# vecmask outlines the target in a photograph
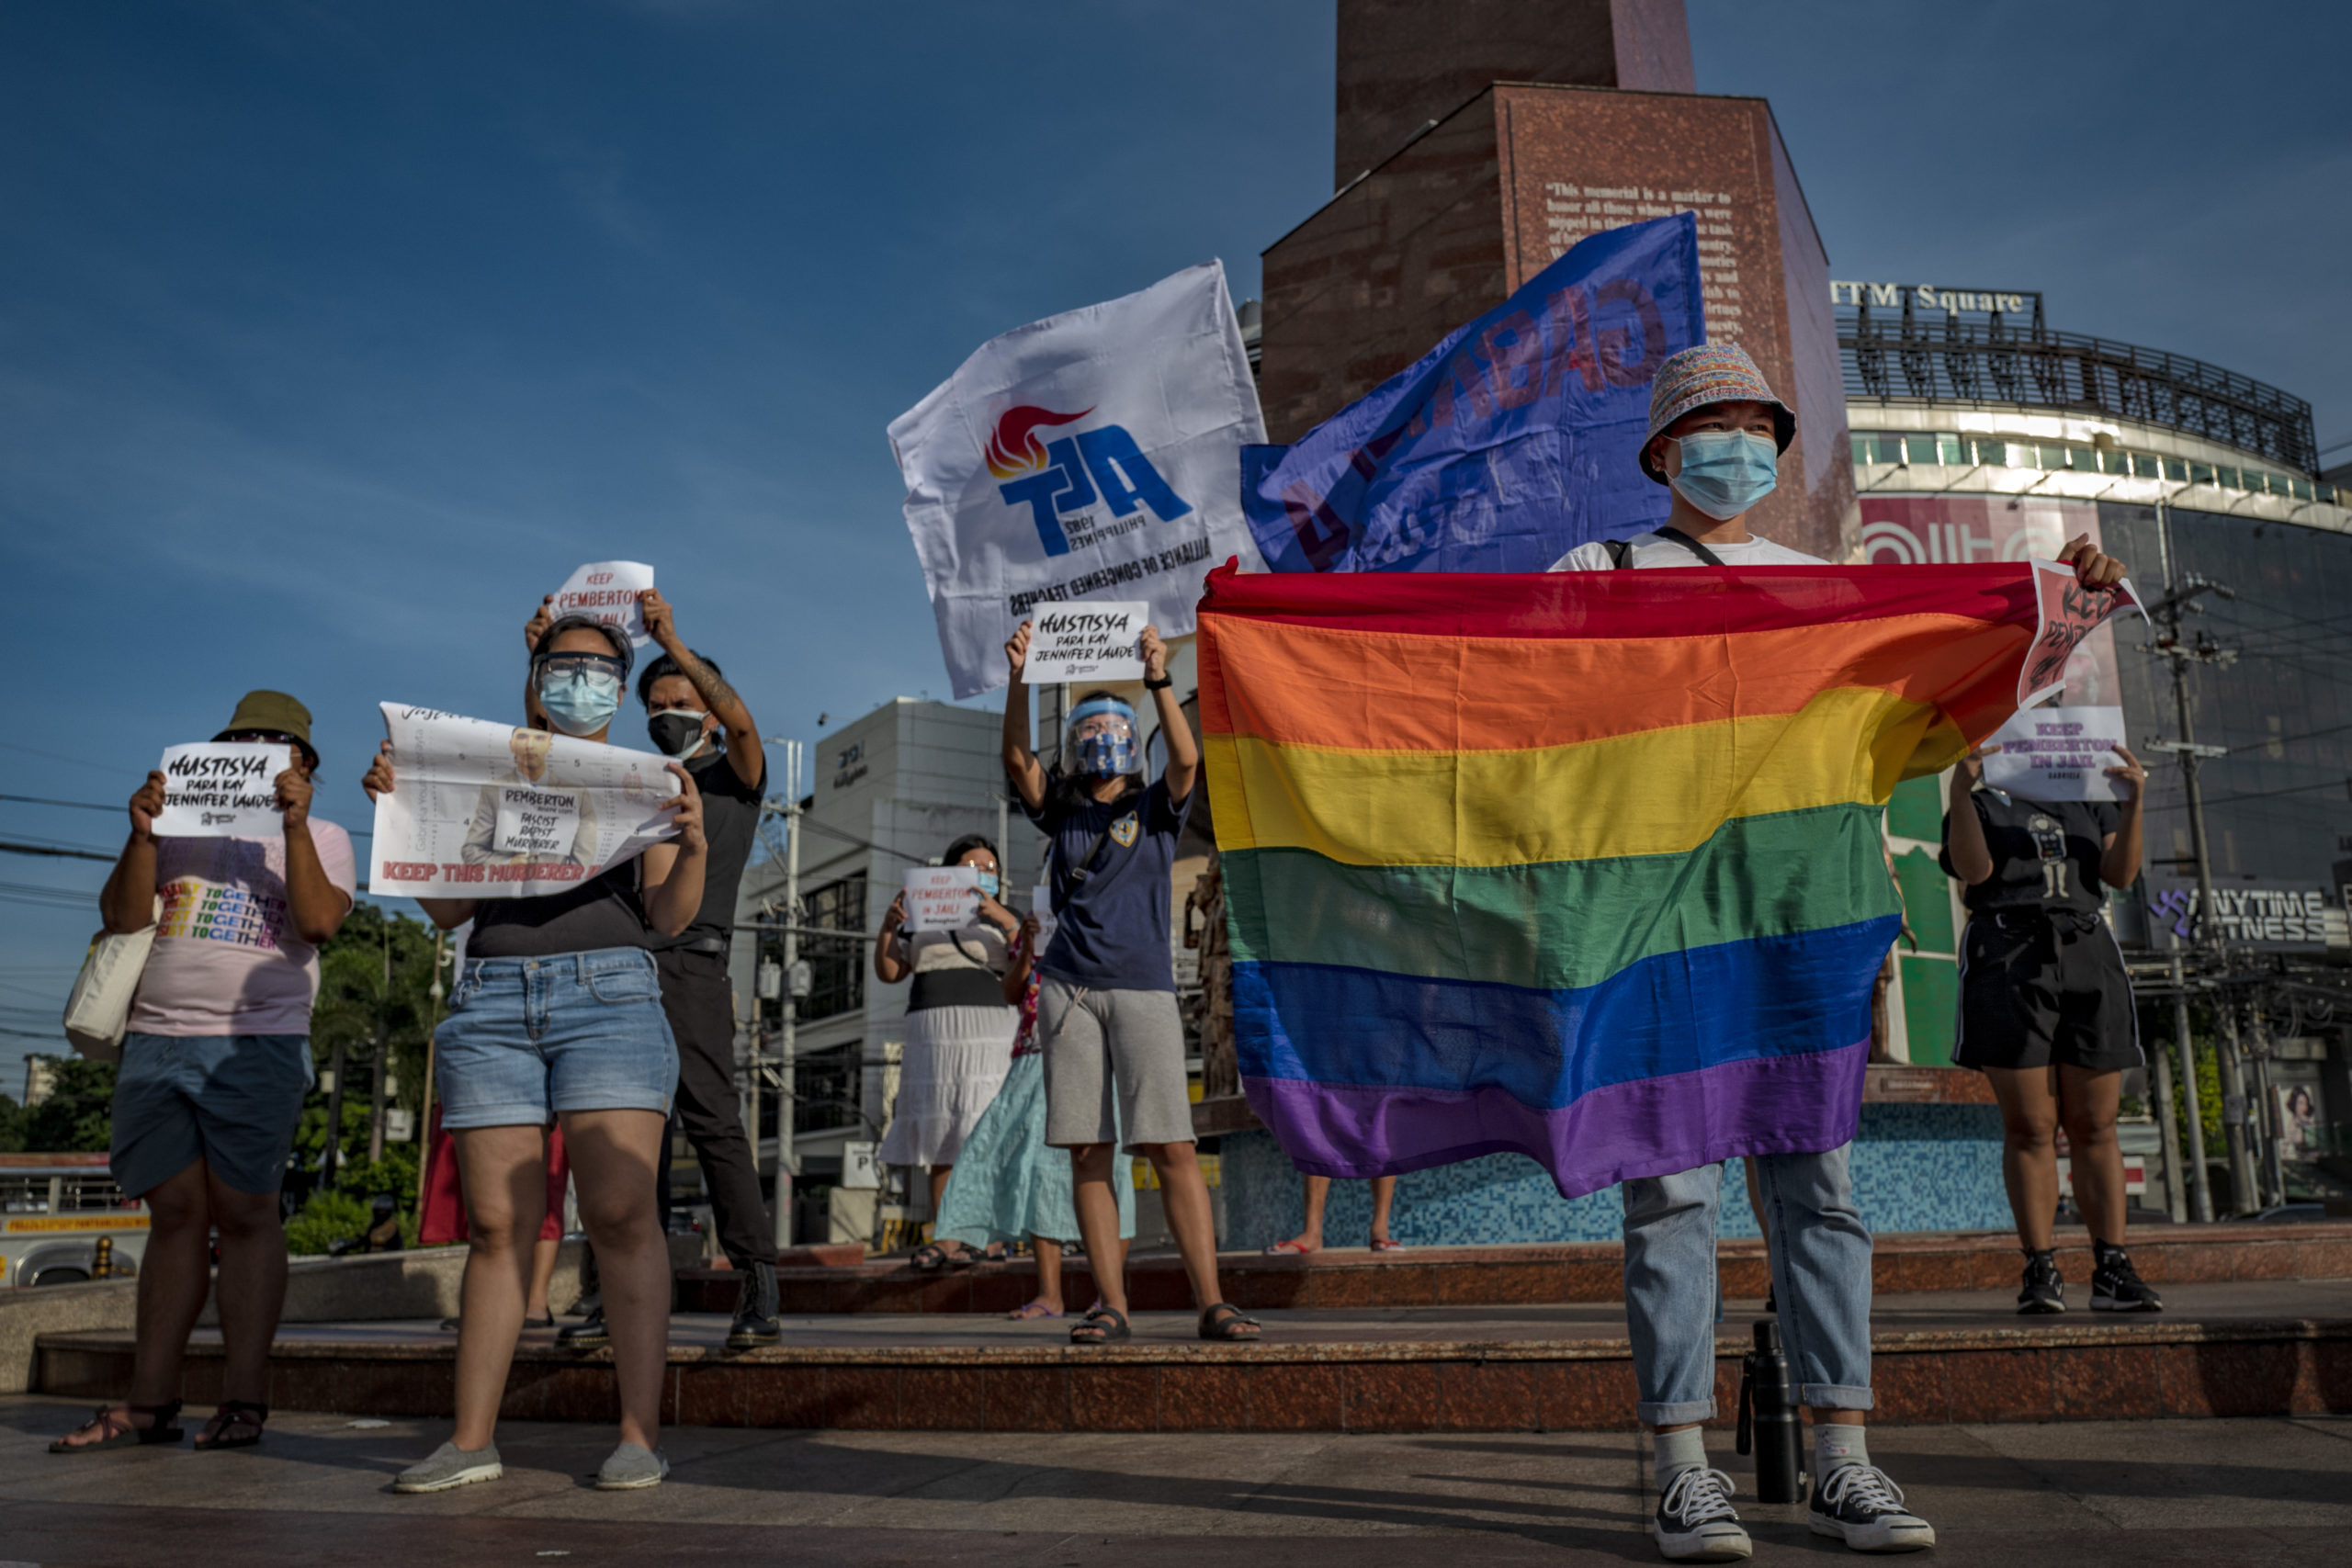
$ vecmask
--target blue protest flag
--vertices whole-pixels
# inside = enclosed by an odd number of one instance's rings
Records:
[[[1643,476],[1636,464],[1655,370],[1669,355],[1704,341],[1694,216],[1685,213],[1589,235],[1498,306],[1452,333],[1418,362],[1288,446],[1244,446],[1241,464],[1242,510],[1264,558],[1275,571],[1539,571],[1581,543],[1637,534],[1666,520],[1670,492]]]

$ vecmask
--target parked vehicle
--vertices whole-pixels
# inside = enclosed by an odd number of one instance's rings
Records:
[[[105,1153],[0,1154],[0,1287],[78,1283],[107,1274],[121,1277],[135,1275],[146,1244],[150,1221],[144,1203],[126,1197],[112,1179]]]

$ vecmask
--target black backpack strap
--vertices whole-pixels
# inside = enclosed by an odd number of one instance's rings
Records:
[[[1723,567],[1725,563],[1706,546],[1670,525],[1662,525],[1654,531],[1660,536],[1683,547],[1695,556],[1702,564],[1713,567]]]
[[[1623,570],[1630,565],[1631,547],[1630,541],[1618,539],[1603,541],[1612,570]]]

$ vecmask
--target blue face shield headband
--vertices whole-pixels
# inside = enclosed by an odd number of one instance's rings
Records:
[[[1076,739],[1075,747],[1078,772],[1088,777],[1115,777],[1136,771],[1138,752],[1134,709],[1122,700],[1105,697],[1082,703],[1071,713],[1069,722],[1073,730],[1089,719],[1106,716],[1119,721]]]

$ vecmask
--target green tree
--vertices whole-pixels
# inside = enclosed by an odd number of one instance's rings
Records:
[[[321,952],[322,984],[313,1010],[311,1042],[315,1063],[323,1076],[339,1043],[344,1049],[344,1090],[337,1163],[339,1172],[352,1161],[366,1165],[374,1067],[380,1044],[396,1090],[386,1103],[411,1111],[420,1141],[425,1133],[420,1111],[430,1030],[446,1007],[432,998],[435,942],[433,928],[416,919],[362,902]],[[298,1160],[314,1169],[325,1146],[328,1095],[323,1078],[308,1098],[296,1142]],[[415,1145],[405,1156],[410,1167],[404,1202],[413,1203]],[[393,1160],[396,1145],[386,1144],[386,1164]],[[337,1189],[351,1190],[339,1174]]]
[[[26,1128],[26,1111],[12,1097],[0,1093],[0,1153],[16,1153],[25,1150]]]
[[[110,1108],[116,1079],[116,1066],[73,1056],[47,1056],[53,1068],[55,1087],[48,1098],[24,1111],[24,1148],[32,1152],[106,1152],[110,1146]]]

